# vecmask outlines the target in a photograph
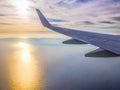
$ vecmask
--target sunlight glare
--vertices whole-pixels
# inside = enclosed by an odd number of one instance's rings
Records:
[[[22,59],[21,57],[22,61],[27,62],[31,61],[31,55],[29,49],[23,49],[21,53],[21,54]]]
[[[19,42],[18,45],[19,46],[21,50],[19,51],[21,51],[20,54],[21,60],[25,62],[30,62],[32,57],[31,56],[31,48],[29,44],[23,42]]]
[[[27,16],[28,14],[28,9],[30,5],[30,3],[26,0],[14,0],[15,6],[17,9],[19,13],[20,14],[24,16]]]
[[[22,48],[28,48],[29,46],[29,44],[23,42],[19,42],[19,46]]]

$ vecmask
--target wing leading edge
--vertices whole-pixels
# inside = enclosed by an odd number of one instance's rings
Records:
[[[87,43],[94,45],[103,49],[107,50],[116,54],[119,54],[120,56],[120,36],[118,35],[103,34],[90,32],[77,30],[65,28],[59,27],[54,26],[49,23],[45,17],[41,12],[39,9],[36,9],[37,12],[41,22],[43,25],[43,26],[48,28],[59,33],[72,37],[74,39],[86,42]]]

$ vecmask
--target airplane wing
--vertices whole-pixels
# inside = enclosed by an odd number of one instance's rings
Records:
[[[104,34],[89,32],[80,30],[77,30],[65,28],[54,26],[49,23],[45,17],[41,12],[39,9],[36,9],[37,12],[41,22],[43,25],[43,26],[48,28],[59,33],[72,37],[74,39],[86,42],[87,43],[88,43],[101,48],[102,49],[109,51],[116,54],[120,55],[120,35],[116,35]]]

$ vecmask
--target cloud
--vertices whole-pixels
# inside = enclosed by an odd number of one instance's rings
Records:
[[[0,16],[7,16],[4,14],[0,14]]]
[[[117,17],[112,17],[112,20],[119,21],[120,21],[120,17],[119,16]]]
[[[120,2],[120,0],[112,0],[115,2]]]
[[[0,25],[11,25],[13,24],[7,23],[0,23]]]
[[[94,25],[94,23],[90,21],[83,21],[83,24],[88,25]]]
[[[72,8],[76,8],[82,5],[83,4],[87,3],[93,0],[62,0],[58,2],[57,1],[56,5],[61,7]]]
[[[70,28],[75,28],[77,29],[82,28],[82,29],[84,28],[85,30],[91,28],[91,29],[95,29],[97,30],[101,28],[115,26],[116,28],[119,24],[113,21],[110,17],[119,16],[120,14],[120,4],[117,3],[120,3],[115,0],[51,0],[49,3],[48,0],[35,0],[37,4],[36,7],[40,9],[42,9],[41,10],[47,18],[58,19],[62,20],[66,20],[69,22],[61,22],[59,23],[54,20],[50,20],[55,23],[52,23],[58,26]],[[103,25],[101,25],[101,23],[105,24]],[[103,21],[105,22],[101,22],[102,21]]]
[[[12,5],[8,5],[2,4],[1,7],[6,8],[14,8],[14,6]]]
[[[8,23],[13,24],[12,29],[15,28],[14,24],[17,24],[22,27],[20,28],[25,28],[25,24],[22,23],[27,23],[28,28],[29,27],[34,30],[36,26],[36,30],[39,30],[39,26],[40,22],[38,21],[39,19],[34,8],[37,8],[41,10],[43,14],[47,17],[50,22],[54,22],[51,24],[54,24],[58,26],[70,28],[74,28],[78,29],[81,28],[86,30],[87,29],[92,28],[90,29],[96,28],[94,29],[98,30],[98,28],[102,28],[110,26],[115,27],[119,26],[119,22],[114,22],[116,21],[120,21],[120,0],[52,0],[48,2],[48,0],[28,0],[26,1],[30,2],[30,6],[28,10],[29,15],[28,15],[25,19],[23,15],[19,15],[17,10],[14,4],[16,4],[13,2],[17,0],[0,0],[0,13],[1,11],[0,18],[0,22],[4,23],[3,20]],[[101,25],[102,22],[105,25]],[[34,21],[34,25],[32,24]],[[4,16],[5,18],[1,17]],[[7,28],[6,25],[5,28]],[[119,17],[116,17],[117,16]]]
[[[9,14],[11,13],[7,14],[8,13],[4,14],[0,14],[0,16],[17,16],[14,14]]]
[[[68,22],[65,20],[59,19],[55,19],[49,18],[47,19],[51,22]]]
[[[81,3],[86,3],[94,0],[76,0],[76,2]]]
[[[116,24],[114,22],[108,21],[100,21],[100,23],[107,24]]]

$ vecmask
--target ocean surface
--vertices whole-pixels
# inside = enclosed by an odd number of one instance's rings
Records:
[[[1,38],[0,41],[0,90],[120,90],[120,57],[85,57],[85,54],[93,50],[97,49],[97,47],[88,44],[72,45],[68,45],[62,44],[62,42],[67,39],[59,38],[17,38],[13,37],[11,38]]]

